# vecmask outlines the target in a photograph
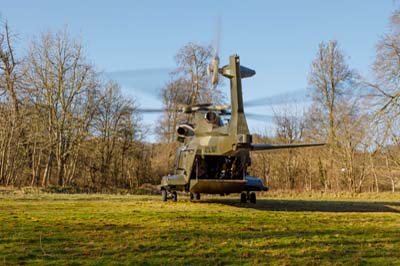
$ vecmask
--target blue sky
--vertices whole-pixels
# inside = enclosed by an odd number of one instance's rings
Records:
[[[167,72],[174,67],[173,57],[179,48],[189,42],[204,44],[211,43],[215,35],[217,18],[220,14],[222,23],[221,30],[220,55],[222,63],[226,62],[229,55],[236,53],[241,56],[241,63],[256,70],[258,75],[244,81],[244,98],[249,100],[303,89],[307,87],[307,76],[319,42],[336,39],[347,56],[350,66],[357,69],[363,76],[368,76],[374,58],[375,46],[380,36],[388,31],[388,18],[397,6],[394,0],[347,0],[323,1],[319,0],[289,1],[173,1],[75,1],[43,1],[10,1],[0,0],[0,12],[3,19],[7,19],[14,32],[18,33],[21,49],[25,49],[24,45],[36,34],[48,30],[59,30],[66,26],[73,36],[82,39],[89,59],[96,64],[98,70],[106,72],[124,73],[132,69],[138,79],[132,74],[130,85],[123,84],[125,93],[135,95],[142,106],[156,104],[158,100],[146,93],[149,89],[161,87],[168,79]],[[260,106],[255,112],[263,112]],[[142,78],[145,71],[148,78]],[[149,74],[154,70],[155,75]]]

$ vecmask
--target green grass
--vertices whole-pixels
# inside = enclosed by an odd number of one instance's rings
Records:
[[[0,195],[0,265],[186,265],[400,265],[400,202],[376,196],[356,199],[330,198],[261,198],[256,205],[240,204],[237,198],[210,198],[194,203],[187,201],[185,196],[181,196],[178,203],[160,201],[159,197],[146,196],[66,195]]]

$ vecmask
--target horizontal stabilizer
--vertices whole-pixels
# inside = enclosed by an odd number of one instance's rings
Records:
[[[241,78],[246,78],[254,76],[256,74],[255,70],[242,66],[240,66],[240,70]]]
[[[297,148],[308,147],[321,146],[326,144],[324,143],[307,143],[303,144],[252,144],[251,146],[251,150],[254,151],[266,150],[281,149]]]

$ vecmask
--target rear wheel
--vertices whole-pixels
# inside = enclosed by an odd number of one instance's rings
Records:
[[[172,193],[172,201],[176,202],[177,200],[177,192],[175,191],[173,192]]]
[[[247,201],[247,194],[244,192],[242,192],[240,198],[240,202],[242,203],[246,203]]]
[[[164,189],[162,189],[161,192],[162,201],[165,202],[167,201],[167,191]]]
[[[200,197],[200,193],[195,193],[195,198],[196,200],[200,200],[201,196]]]
[[[255,192],[251,192],[253,193],[250,193],[250,198],[249,196],[250,200],[249,198],[250,202],[251,203],[255,204],[256,202],[256,196]]]
[[[189,197],[190,195],[190,201],[193,201],[195,197],[194,193],[190,192]]]

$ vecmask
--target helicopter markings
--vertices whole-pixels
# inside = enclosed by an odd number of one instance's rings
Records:
[[[217,149],[217,146],[204,146],[204,149],[205,153],[215,153]]]

